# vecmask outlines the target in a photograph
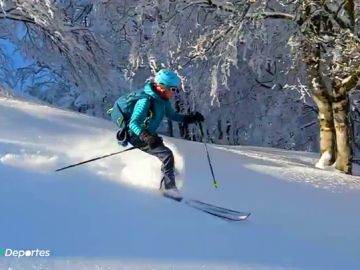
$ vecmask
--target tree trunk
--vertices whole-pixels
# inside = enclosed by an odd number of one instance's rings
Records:
[[[336,133],[337,153],[336,157],[336,161],[335,168],[345,173],[350,174],[352,173],[352,157],[351,140],[348,115],[349,113],[349,99],[346,87],[342,86],[340,81],[339,83],[336,79],[333,82],[333,92],[334,100],[332,106],[333,113],[334,117],[334,122]]]
[[[339,78],[345,78],[340,69],[335,71],[333,75],[332,87],[333,93],[333,102],[332,106],[334,118],[334,123],[336,131],[336,137],[337,151],[335,168],[347,174],[352,174],[352,156],[351,139],[348,116],[350,106],[348,92],[355,87],[359,78],[358,69],[355,69],[354,73],[344,80]],[[348,25],[351,32],[355,32],[355,0],[346,0],[344,3],[344,13],[350,23]],[[344,59],[347,64],[350,62],[345,53],[343,61]]]
[[[320,148],[320,152],[321,156],[326,153],[330,156],[324,165],[331,165],[335,160],[335,151],[336,153],[335,145],[335,141],[336,137],[334,127],[333,116],[331,104],[329,104],[328,100],[324,99],[323,96],[314,96],[313,97],[319,109],[318,117],[320,130],[320,142],[319,140]]]
[[[319,109],[318,116],[320,131],[320,152],[321,156],[319,161],[315,166],[322,168],[333,164],[335,160],[336,154],[336,137],[334,125],[334,119],[333,110],[332,106],[331,101],[325,87],[319,74],[317,75],[310,71],[309,78],[311,80],[310,87],[313,99]]]
[[[320,131],[320,158],[315,166],[321,168],[331,165],[334,163],[336,155],[336,143],[335,145],[336,138],[333,114],[332,101],[321,74],[320,63],[320,52],[319,45],[313,47],[313,44],[304,42],[302,45],[304,58],[304,61],[308,68],[308,83],[312,97],[318,108],[319,109],[318,116]]]

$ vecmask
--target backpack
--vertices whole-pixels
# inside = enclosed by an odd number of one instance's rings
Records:
[[[147,98],[151,101],[152,97],[145,93],[143,89],[136,91],[124,95],[118,98],[115,102],[112,108],[110,108],[107,112],[110,116],[113,122],[117,124],[119,130],[117,134],[117,138],[122,145],[125,146],[127,145],[128,127],[130,119],[137,101],[143,98]],[[152,109],[150,109],[150,113]],[[151,105],[152,108],[152,102]]]

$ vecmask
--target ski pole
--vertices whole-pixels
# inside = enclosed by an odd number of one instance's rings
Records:
[[[208,161],[210,169],[213,179],[213,186],[216,188],[218,188],[219,184],[218,183],[215,179],[215,177],[211,161],[207,146],[206,140],[204,138],[204,133],[201,122],[198,122],[199,127],[201,134],[202,140],[204,144],[206,151]]]
[[[90,162],[101,159],[108,157],[125,152],[138,148],[136,147],[131,147],[124,150],[109,154],[105,155],[100,157],[94,158],[84,161],[74,164],[55,170],[55,172],[61,171],[66,169],[74,167]]]

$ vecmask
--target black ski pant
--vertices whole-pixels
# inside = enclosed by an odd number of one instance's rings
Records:
[[[130,136],[129,141],[133,146],[138,148],[143,151],[158,158],[162,163],[161,169],[162,175],[161,177],[160,188],[165,187],[163,188],[168,189],[176,187],[174,171],[174,157],[172,151],[166,146],[162,143],[158,146],[154,148],[150,148],[148,145],[141,141],[139,139],[137,136]]]

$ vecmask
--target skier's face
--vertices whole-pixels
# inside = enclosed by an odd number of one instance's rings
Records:
[[[175,87],[170,87],[160,84],[156,84],[156,89],[159,94],[162,98],[166,100],[170,100],[174,96],[174,92],[178,89]]]

